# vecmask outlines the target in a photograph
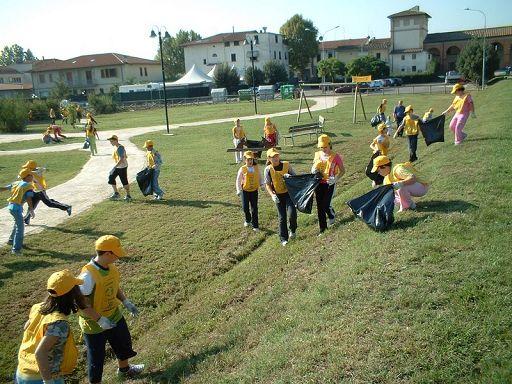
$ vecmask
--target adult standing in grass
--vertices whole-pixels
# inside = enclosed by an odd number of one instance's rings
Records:
[[[76,313],[78,309],[87,310],[85,299],[81,293],[78,285],[84,281],[74,277],[69,270],[62,270],[51,275],[47,282],[47,289],[48,295],[44,302],[33,305],[30,311],[29,318],[24,327],[23,339],[18,354],[18,365],[15,378],[15,384],[64,384],[64,376],[72,373],[76,366],[78,354],[69,322],[67,317],[72,313]]]
[[[268,143],[269,148],[270,147],[274,147],[277,145],[278,139],[278,132],[275,124],[271,121],[270,117],[266,117],[265,119],[264,132],[264,137]]]
[[[405,109],[406,115],[394,136],[395,138],[403,130],[408,139],[409,159],[410,162],[415,162],[418,158],[416,153],[419,131],[419,127],[418,122],[420,117],[414,114],[413,105],[408,105]]]
[[[33,182],[34,192],[32,198],[32,207],[34,211],[40,201],[50,208],[56,208],[67,212],[70,217],[72,210],[72,206],[65,204],[59,202],[53,199],[49,198],[46,192],[48,186],[44,174],[47,168],[41,167],[37,167],[37,163],[33,160],[29,160],[23,165],[23,169],[28,169],[31,173],[33,177]],[[29,226],[30,223],[31,215],[29,211],[24,218],[24,223]]]
[[[164,192],[159,186],[159,182],[160,168],[162,164],[162,159],[160,153],[154,148],[154,144],[152,140],[146,140],[143,147],[146,149],[146,168],[153,169],[152,186],[153,191],[155,200],[160,200],[163,198]]]
[[[246,151],[244,154],[245,164],[238,170],[236,181],[236,193],[241,198],[242,206],[245,216],[244,227],[248,227],[252,225],[254,231],[259,231],[258,212],[258,188],[263,187],[264,185],[263,178],[260,173],[255,154],[251,151]]]
[[[91,154],[91,156],[95,156],[98,152],[97,150],[96,139],[100,140],[99,137],[97,130],[94,124],[91,124],[87,123],[86,126],[85,131],[85,135],[86,139],[89,143],[89,147]]]
[[[7,200],[9,213],[14,217],[14,226],[7,244],[12,245],[11,253],[16,255],[21,254],[23,245],[24,235],[23,206],[26,201],[29,208],[28,212],[33,219],[35,216],[32,203],[33,189],[32,180],[33,182],[33,176],[30,170],[26,169],[22,169],[18,176],[21,180],[13,182],[5,187],[0,187],[0,191],[10,190],[11,194]]]
[[[233,144],[235,148],[241,148],[241,144],[246,140],[246,134],[242,126],[241,127],[240,119],[238,118],[236,119],[235,120],[235,125],[232,129],[232,134]],[[241,163],[243,158],[242,151],[235,151],[235,160],[237,164]]]
[[[110,197],[111,200],[115,200],[119,199],[120,195],[116,183],[116,178],[119,177],[122,184],[126,192],[125,201],[131,201],[132,199],[130,191],[127,173],[128,166],[126,150],[125,150],[124,146],[120,145],[117,135],[112,135],[108,140],[115,149],[112,156],[114,160],[115,165],[110,172],[108,182],[112,186],[114,193]]]
[[[377,172],[384,177],[384,185],[392,185],[395,190],[395,203],[399,205],[399,213],[409,209],[415,209],[416,205],[411,197],[423,197],[428,191],[428,183],[420,176],[418,171],[413,166],[410,162],[398,164],[394,166],[387,156],[379,156],[374,159],[372,171]]]
[[[401,124],[405,116],[405,108],[403,105],[403,100],[399,100],[397,105],[395,107],[393,112],[393,116],[398,128]],[[402,137],[403,133],[404,132],[400,132],[401,133],[397,135]]]
[[[340,155],[332,150],[332,145],[330,137],[324,134],[319,136],[317,146],[320,150],[315,153],[312,169],[312,173],[321,173],[322,178],[315,190],[315,194],[320,231],[319,236],[327,229],[327,225],[333,225],[335,220],[335,212],[331,205],[331,201],[334,193],[336,183],[345,172],[343,161]]]
[[[265,188],[275,204],[278,212],[279,222],[279,235],[282,246],[286,246],[289,240],[296,237],[297,221],[297,211],[289,195],[284,179],[290,175],[296,175],[288,161],[281,161],[279,152],[274,148],[267,150],[267,167],[265,168],[264,175]],[[289,229],[287,222],[289,218]]]
[[[450,123],[450,128],[454,134],[454,144],[459,145],[466,139],[467,135],[464,131],[465,125],[470,114],[474,119],[476,117],[473,99],[469,93],[465,93],[465,87],[461,84],[455,84],[452,89],[451,93],[456,95],[450,106],[442,114],[444,115],[452,111],[456,111]]]
[[[112,235],[104,235],[97,239],[95,243],[96,256],[82,268],[82,272],[79,277],[84,282],[80,286],[80,290],[90,303],[93,309],[92,313],[80,313],[79,322],[87,350],[87,366],[89,383],[101,383],[106,352],[106,343],[109,343],[118,361],[118,375],[125,378],[137,376],[144,368],[144,364],[136,365],[129,364],[129,360],[137,354],[132,348],[131,336],[125,319],[119,307],[121,302],[133,317],[138,315],[138,310],[134,304],[128,300],[120,285],[120,275],[115,263],[119,258],[125,257],[126,253],[117,237]],[[112,328],[104,330],[99,321],[112,324]]]

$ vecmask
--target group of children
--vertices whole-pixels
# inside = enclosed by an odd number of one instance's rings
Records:
[[[277,146],[279,133],[275,124],[271,121],[270,117],[266,117],[264,123],[263,134],[263,138],[265,142],[263,146],[266,148],[272,148]],[[232,136],[233,144],[236,149],[242,148],[247,141],[247,137],[245,132],[242,126],[239,118],[235,119],[235,125],[232,129]],[[235,151],[235,162],[239,165],[243,160],[243,151]]]

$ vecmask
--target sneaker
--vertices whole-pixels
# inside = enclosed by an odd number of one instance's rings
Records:
[[[316,236],[320,237],[324,235],[325,230],[320,230],[319,234]]]
[[[66,211],[67,211],[68,216],[71,216],[72,210],[72,206],[69,206]]]
[[[13,244],[13,240],[8,240],[7,243],[8,245],[12,245]]]
[[[260,231],[259,228],[253,228],[254,233],[255,232],[259,232]]]
[[[410,205],[409,209],[414,210],[417,208],[416,203],[412,202]]]
[[[295,239],[296,237],[296,233],[294,232],[290,232],[289,235],[289,239]]]
[[[462,137],[463,135],[462,140],[465,140],[466,139],[468,135],[464,132],[462,132]]]
[[[132,201],[132,199],[131,195],[126,195],[124,199],[124,200],[128,202]]]
[[[282,240],[281,243],[283,247],[287,245],[288,243],[288,241],[286,240]]]
[[[330,226],[334,225],[335,221],[335,217],[331,218],[333,219],[329,218],[328,219],[328,226]]]
[[[118,200],[120,196],[121,195],[117,192],[113,193],[109,198],[111,200]]]
[[[25,219],[24,217],[24,221],[25,225],[29,225],[30,223],[30,221],[31,217],[29,216],[28,215]]]
[[[132,378],[137,376],[143,372],[144,368],[144,364],[130,364],[128,370],[124,372],[120,371],[119,367],[117,371],[118,376],[123,377],[127,377]]]
[[[244,222],[244,227],[248,227],[252,225],[251,224],[250,222]]]
[[[11,250],[11,254],[17,256],[21,256],[22,254],[22,250]]]

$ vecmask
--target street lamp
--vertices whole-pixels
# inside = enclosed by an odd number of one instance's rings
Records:
[[[250,37],[246,37],[244,44],[245,45],[249,44],[250,46],[251,55],[252,73],[252,86],[253,92],[254,104],[255,114],[258,114],[257,109],[257,104],[255,86],[255,76],[254,55],[254,41]]]
[[[486,14],[482,11],[477,9],[465,8],[464,10],[468,11],[472,11],[481,13],[484,17],[484,22],[483,41],[483,45],[482,50],[483,48],[482,59],[482,85],[481,83],[482,90],[484,89],[485,81],[485,66],[486,56],[485,43],[486,23]]]
[[[161,28],[160,28],[156,26],[151,31],[150,38],[154,38],[158,36],[155,32],[155,28],[158,32],[158,34],[160,53],[160,57],[162,74],[163,82],[164,98],[165,108],[166,124],[167,134],[169,134],[169,122],[167,105],[166,82],[164,68],[162,43]],[[169,34],[166,29],[164,36],[164,38],[171,38],[170,34]],[[164,28],[166,27],[162,27],[162,29]]]
[[[341,27],[338,25],[324,32],[319,38],[319,39],[321,42],[321,59],[322,61],[325,59],[324,42],[324,37],[327,33]],[[325,75],[323,75],[322,78],[322,83],[325,83]]]

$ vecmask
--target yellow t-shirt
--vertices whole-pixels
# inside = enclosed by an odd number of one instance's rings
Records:
[[[405,180],[413,176],[415,177],[417,182],[424,184],[428,184],[426,180],[422,177],[410,162],[405,162],[407,163],[403,163],[395,165],[389,175],[384,178],[384,184],[391,184],[394,182]]]
[[[455,96],[455,97],[452,103],[452,107],[454,108],[456,113],[462,113],[467,112],[468,108],[467,104],[472,102],[472,98],[471,98],[470,94],[464,94],[463,97]]]
[[[246,137],[246,135],[242,127],[238,127],[240,128],[238,130],[236,126],[232,128],[232,133],[233,137],[240,140],[241,139]]]
[[[419,130],[418,125],[418,121],[413,119],[408,115],[404,118],[404,133],[409,136],[410,135],[418,135]]]
[[[264,127],[264,135],[267,136],[276,133],[276,127],[274,123],[270,123],[272,124],[266,125]]]
[[[372,142],[373,146],[377,148],[380,152],[380,154],[385,156],[387,155],[389,151],[390,141],[388,136],[386,135],[380,135],[375,138],[374,138]]]

